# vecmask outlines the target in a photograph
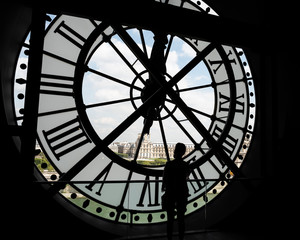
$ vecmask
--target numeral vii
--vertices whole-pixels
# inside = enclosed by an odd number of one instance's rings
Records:
[[[42,131],[48,145],[54,154],[57,159],[60,160],[60,157],[90,142],[91,142],[84,130],[78,117],[75,118],[60,125],[50,130],[46,131]]]

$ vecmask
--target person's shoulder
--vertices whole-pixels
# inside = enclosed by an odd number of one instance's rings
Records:
[[[183,160],[183,165],[185,168],[189,168],[189,163],[188,163],[184,161]]]
[[[188,163],[184,161],[182,161],[182,168],[187,169],[189,169],[189,163]]]
[[[172,167],[172,161],[167,161],[165,167],[165,169],[170,167],[171,165]]]
[[[171,161],[167,161],[165,165],[165,167],[170,166],[170,164],[173,162]]]

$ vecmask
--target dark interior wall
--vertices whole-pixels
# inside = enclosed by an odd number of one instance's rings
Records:
[[[261,147],[261,165],[260,174],[263,179],[259,187],[238,210],[217,226],[226,229],[240,229],[250,233],[263,231],[269,239],[273,237],[288,239],[296,229],[295,222],[289,219],[296,211],[297,202],[293,196],[296,192],[295,184],[297,180],[298,171],[295,165],[298,158],[298,142],[299,122],[296,116],[299,108],[298,90],[297,89],[299,77],[299,37],[296,30],[299,22],[299,16],[295,2],[289,1],[278,3],[266,0],[243,1],[233,0],[228,1],[216,0],[207,0],[208,3],[215,6],[216,11],[221,11],[224,17],[238,19],[242,22],[255,24],[257,29],[256,36],[261,43],[260,48],[248,51],[250,60],[258,70],[257,75],[256,89],[259,94],[258,101],[260,114],[259,122],[261,138],[258,143]]]

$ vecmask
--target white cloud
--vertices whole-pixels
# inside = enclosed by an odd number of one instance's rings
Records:
[[[166,64],[167,72],[172,76],[173,76],[177,73],[179,72],[180,68],[178,64],[179,57],[177,52],[175,51],[170,51],[169,54]]]
[[[182,45],[182,49],[181,47],[182,52],[181,55],[184,56],[190,57],[192,58],[196,56],[196,55],[195,51],[191,48],[191,46],[184,42]]]

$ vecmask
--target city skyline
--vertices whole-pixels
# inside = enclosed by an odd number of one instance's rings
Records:
[[[152,142],[151,139],[151,134],[145,134],[140,148],[138,157],[139,159],[162,158],[167,158],[164,145],[163,142]],[[109,145],[109,148],[114,152],[123,154],[127,154],[129,158],[133,158],[136,153],[136,148],[140,139],[141,135],[140,133],[139,133],[135,142],[122,141],[120,142],[118,141],[113,143]],[[169,142],[168,144],[167,142],[168,153],[170,158],[174,158],[173,154],[174,152],[175,146],[177,142]],[[192,144],[187,144],[183,143],[186,145],[186,151],[185,155],[189,153],[194,150],[194,145]]]

